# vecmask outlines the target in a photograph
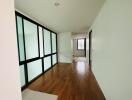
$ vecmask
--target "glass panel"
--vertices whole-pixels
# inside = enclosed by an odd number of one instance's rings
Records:
[[[30,59],[38,57],[38,44],[37,29],[37,25],[34,24],[26,20],[24,20],[24,26],[25,38],[26,52],[26,59]]]
[[[78,39],[78,49],[84,50],[84,39]]]
[[[19,54],[20,58],[19,59],[20,61],[24,61],[25,59],[24,52],[24,48],[23,35],[23,31],[22,22],[22,18],[18,16],[17,17],[17,25],[18,35],[19,45],[18,49],[19,47]]]
[[[22,88],[25,84],[25,74],[24,65],[20,65],[19,69],[20,67],[20,76],[21,82],[21,86]]]
[[[50,54],[51,54],[51,45],[50,32],[44,29],[44,45],[45,51],[45,55]]]
[[[51,56],[47,56],[49,57],[45,57],[44,60],[44,71],[45,71],[51,67]]]
[[[43,48],[43,38],[42,31],[42,27],[39,26],[39,38],[40,50],[40,57],[43,57],[44,56],[43,51],[44,53]]]
[[[55,53],[54,55],[52,55],[53,66],[55,63],[56,65],[57,59],[57,57]]]
[[[34,61],[27,64],[28,72],[28,76],[29,82],[36,77],[42,73],[42,61],[40,60],[36,60],[38,61]]]
[[[56,53],[56,34],[52,33],[52,53]]]

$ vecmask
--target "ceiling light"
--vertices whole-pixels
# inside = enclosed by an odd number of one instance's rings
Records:
[[[55,6],[59,6],[61,4],[59,2],[55,2],[54,4]]]

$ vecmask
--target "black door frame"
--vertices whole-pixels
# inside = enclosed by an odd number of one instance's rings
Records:
[[[89,65],[92,66],[92,57],[91,59],[92,53],[92,29],[89,33]]]
[[[85,56],[86,58],[86,37],[84,40],[84,44]]]

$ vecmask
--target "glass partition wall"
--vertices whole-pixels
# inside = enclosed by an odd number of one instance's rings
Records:
[[[54,32],[48,29],[36,22],[17,12],[15,12],[16,16],[16,23],[17,37],[18,47],[19,59],[20,71],[21,85],[22,89],[23,89],[29,85],[32,82],[51,68],[56,64],[57,64],[58,60],[57,47],[57,34]]]

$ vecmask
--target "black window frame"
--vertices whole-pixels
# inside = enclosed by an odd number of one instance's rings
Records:
[[[57,46],[58,48],[57,41],[57,33],[53,31],[48,28],[46,28],[46,27],[31,19],[20,13],[16,11],[15,10],[16,25],[17,40],[18,50],[19,61],[19,65],[24,65],[25,79],[25,85],[22,87],[20,88],[23,90],[30,84],[37,79],[42,75],[45,73],[54,66],[58,63],[58,50]],[[38,45],[38,57],[33,58],[29,59],[26,59],[26,50],[25,41],[24,26],[24,20],[26,20],[36,25],[37,25],[37,29]],[[29,82],[28,79],[28,71],[27,64],[31,62],[35,61],[37,60],[41,60],[42,62],[42,67],[41,65],[42,69],[42,73],[41,74],[37,76]],[[17,23],[18,25],[17,20],[17,16],[20,16],[22,19],[23,37],[24,51],[25,60],[24,61],[20,61],[20,54],[19,45],[18,30]],[[44,40],[44,29],[49,31],[50,32],[51,48],[51,54],[45,55]],[[40,57],[40,50],[39,35],[39,26],[42,27],[42,31],[43,47],[43,57]],[[51,56],[51,67],[45,71],[44,70],[44,58],[49,56],[50,56]],[[56,36],[56,52],[54,53],[52,53],[52,34],[55,34]],[[53,65],[52,57],[55,53],[56,54],[57,60],[57,62]]]

